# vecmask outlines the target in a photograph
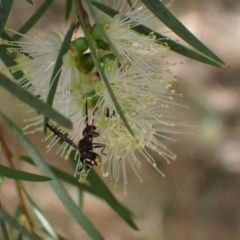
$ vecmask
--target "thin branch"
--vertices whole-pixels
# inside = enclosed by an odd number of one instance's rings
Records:
[[[82,2],[82,0],[78,0],[77,4],[79,5],[79,8],[81,12],[81,14],[83,17],[85,24],[86,22],[87,27],[89,27],[90,29],[91,25],[90,27],[90,22],[89,17],[87,12],[84,8]]]
[[[22,211],[25,215],[29,226],[31,231],[34,233],[34,225],[30,218],[30,217],[27,211],[26,205],[24,200],[23,195],[21,191],[21,188],[23,188],[23,185],[21,181],[17,180],[15,180],[16,187],[17,193]],[[8,147],[5,141],[3,135],[2,137],[1,125],[0,128],[0,140],[2,148],[2,152],[10,168],[15,169],[14,163],[12,159],[12,155],[11,152]]]

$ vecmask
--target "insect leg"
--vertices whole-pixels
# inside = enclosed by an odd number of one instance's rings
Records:
[[[95,148],[102,148],[101,152],[103,155],[107,155],[107,154],[103,152],[105,150],[106,146],[105,144],[99,143],[92,143],[94,149]]]
[[[78,148],[76,144],[70,139],[65,135],[58,129],[53,125],[48,123],[46,123],[46,126],[56,135],[61,139],[66,142],[73,147],[77,149]]]

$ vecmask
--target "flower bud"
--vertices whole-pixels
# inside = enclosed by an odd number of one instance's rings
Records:
[[[79,61],[78,62],[79,71],[86,74],[92,71],[93,67],[94,67],[94,63],[92,58],[91,53],[87,53],[78,57]]]
[[[99,40],[104,41],[104,39],[101,32],[100,28],[95,24],[91,29],[90,32],[91,36],[96,40]],[[103,25],[102,25],[103,27],[105,26]]]
[[[105,55],[101,58],[102,65],[103,63],[104,67],[108,62],[113,61],[113,63],[116,59],[116,56],[113,54],[107,54]]]
[[[95,24],[91,29],[90,33],[91,35],[96,41],[97,46],[99,49],[108,50],[110,49],[108,44],[103,37],[102,33],[99,27]],[[101,25],[104,27],[105,27],[105,25]]]
[[[100,96],[96,94],[95,90],[92,91],[85,94],[85,95],[87,98],[88,106],[91,107],[95,107],[100,97]]]
[[[79,38],[75,40],[70,43],[70,47],[78,54],[76,55],[81,55],[87,50],[89,46],[87,41],[86,38],[82,37]]]

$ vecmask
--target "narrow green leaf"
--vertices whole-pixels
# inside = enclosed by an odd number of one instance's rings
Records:
[[[24,102],[39,112],[48,117],[52,119],[62,125],[68,128],[71,128],[72,126],[71,122],[65,117],[55,110],[50,106],[45,104],[41,101],[25,90],[10,80],[4,75],[0,73],[0,86],[1,86],[11,93],[20,100]]]
[[[190,58],[203,63],[214,66],[219,68],[223,68],[227,66],[226,65],[215,61],[211,59],[206,56],[192,50],[170,39],[165,36],[161,35],[160,33],[156,32],[149,28],[143,25],[140,25],[133,28],[133,29],[138,32],[145,35],[150,35],[148,34],[153,33],[156,37],[157,39],[161,39],[162,44],[163,43],[165,43],[170,47],[170,51],[171,50],[186,57]]]
[[[6,49],[6,45],[0,44],[0,51],[5,51]]]
[[[55,64],[52,74],[50,84],[50,88],[47,97],[46,104],[52,106],[54,98],[57,88],[58,82],[61,72],[62,63],[63,63],[62,59],[63,55],[67,52],[72,36],[75,28],[75,21],[73,21],[68,30],[68,31],[65,36],[62,44],[57,58]],[[44,123],[44,132],[46,132],[46,123],[48,120],[49,119],[45,118]]]
[[[84,191],[83,191],[80,189],[78,189],[78,203],[80,204],[78,204],[81,210],[83,207],[84,201],[83,203],[84,199],[83,196],[84,198]]]
[[[99,197],[98,195],[93,188],[85,184],[81,183],[79,183],[78,179],[73,176],[54,167],[51,167],[51,168],[57,177],[62,180],[78,188],[79,190],[84,191],[85,191]]]
[[[6,177],[13,179],[21,180],[23,181],[40,182],[49,181],[53,180],[53,179],[46,176],[43,176],[26,172],[6,167],[0,164],[0,175]]]
[[[58,82],[61,72],[62,63],[63,63],[62,59],[63,55],[67,52],[72,36],[74,31],[75,25],[75,21],[73,21],[69,28],[67,33],[66,34],[60,49],[59,52],[58,56],[56,60],[55,66],[52,73],[50,85],[50,89],[47,98],[47,104],[52,105],[54,98],[55,93],[57,88]]]
[[[2,33],[2,37],[1,35],[2,38],[7,40],[10,41],[12,40],[10,36],[4,31]]]
[[[127,0],[129,7],[133,10],[134,10],[133,5],[134,4],[130,1],[132,0]]]
[[[66,0],[65,15],[65,20],[68,20],[70,13],[72,9],[72,6],[73,0]]]
[[[33,1],[31,0],[26,0],[27,2],[33,5]]]
[[[78,5],[77,0],[74,0],[77,11],[85,37],[87,40],[89,44],[89,46],[95,65],[104,83],[110,97],[120,117],[128,130],[133,137],[134,137],[134,133],[130,126],[118,101],[115,95],[112,90],[109,82],[107,78],[104,70],[102,67],[98,56],[92,39],[86,25]]]
[[[120,12],[106,5],[96,1],[92,0],[89,1],[96,7],[105,13],[113,18],[115,15],[120,13]]]
[[[6,226],[4,221],[0,220],[0,223],[2,231],[3,239],[5,240],[9,240],[9,238]]]
[[[4,181],[4,177],[0,176],[0,187],[1,185]]]
[[[17,230],[24,236],[32,240],[40,240],[40,238],[35,235],[33,235],[30,231],[20,224],[19,224],[17,220],[16,220],[12,217],[6,212],[5,212],[1,206],[0,207],[0,219],[4,221]]]
[[[44,2],[36,11],[27,21],[17,32],[23,34],[27,33],[36,23],[42,16],[50,6],[53,2],[53,0],[45,0]],[[18,41],[22,36],[19,34],[14,34],[14,36],[12,36],[13,41]]]
[[[100,23],[96,13],[95,12],[95,11],[89,1],[86,1],[86,5],[88,6],[88,10],[90,14],[93,18],[96,25],[97,25],[98,29],[101,32],[98,34],[101,34],[103,38],[108,44],[112,52],[117,58],[119,57],[119,53],[115,46],[112,42],[101,23]]]
[[[24,193],[32,208],[34,213],[35,213],[38,218],[51,238],[51,239],[55,240],[59,240],[59,238],[53,227],[46,217],[45,216],[32,199],[26,191],[27,190],[23,189],[23,193]]]
[[[10,57],[6,51],[0,51],[0,57],[5,65],[7,68],[8,66],[8,68],[13,66],[16,65],[16,62]],[[17,80],[21,79],[23,76],[23,72],[20,70],[15,72],[10,71],[13,77]]]
[[[139,25],[134,27],[133,30],[147,36],[150,34],[154,34],[156,37],[156,39],[161,39],[161,44],[166,43],[170,48],[170,50],[189,58],[193,59],[197,61],[217,67],[218,67],[222,68],[227,66],[226,65],[215,61],[205,56],[186,47],[168,38],[168,37],[161,34],[143,25],[139,24]],[[105,5],[95,1],[91,1],[91,3],[105,13],[112,17],[116,16],[115,15],[121,13]]]
[[[131,212],[126,208],[122,205],[118,203],[118,202],[111,192],[105,184],[101,179],[96,173],[94,170],[95,169],[91,169],[87,179],[92,187],[94,186],[95,191],[102,197],[117,214],[130,226],[134,229],[137,230],[138,230],[138,228],[132,219]]]
[[[2,50],[4,51],[0,51],[0,57],[5,65],[5,66],[9,68],[15,66],[17,64],[10,55],[6,51],[7,46],[5,45],[2,46],[6,47]],[[19,80],[23,78],[24,76],[23,72],[22,71],[18,69],[18,71],[10,71],[11,75],[13,76],[15,80]],[[10,41],[12,41],[11,37],[9,36],[4,32],[3,31],[2,37],[7,40]],[[26,83],[28,81],[25,77],[24,81],[21,82],[20,86]],[[32,58],[28,53],[22,52],[21,53],[30,58]],[[29,81],[28,83],[28,87],[30,87],[32,85]],[[17,50],[17,47],[16,48]]]
[[[13,0],[2,0],[0,4],[0,36],[1,36],[7,20],[12,6]]]
[[[136,230],[138,229],[132,219],[132,213],[125,207],[120,203],[117,200],[102,180],[96,173],[92,168],[87,178],[88,181],[93,189],[95,194],[100,198],[104,200],[113,210],[114,211],[126,222],[127,222],[129,226]],[[73,168],[75,168],[75,164],[74,157],[76,156],[75,151],[72,151],[70,155],[69,154],[69,158],[74,165]]]
[[[81,191],[85,191],[94,195],[102,199],[107,202],[107,203],[120,217],[124,216],[123,220],[130,224],[129,225],[135,229],[137,229],[136,225],[134,224],[133,220],[131,220],[132,213],[125,207],[117,201],[117,200],[99,176],[95,173],[93,169],[92,168],[93,173],[88,176],[88,181],[90,182],[91,186],[82,183],[80,184],[78,180],[76,178],[69,174],[59,169],[52,166],[48,165],[50,168],[58,178],[75,186]],[[31,164],[34,164],[30,157],[26,157],[28,156],[15,155],[15,157]],[[70,158],[76,154],[71,155],[70,153]],[[72,158],[71,160],[75,162]]]
[[[29,155],[31,157],[35,164],[39,168],[41,172],[55,179],[55,180],[49,182],[51,186],[65,207],[74,218],[79,225],[87,232],[92,239],[103,239],[102,237],[87,218],[85,216],[78,207],[73,201],[65,189],[62,185],[56,178],[56,177],[52,171],[41,157],[37,151],[17,126],[4,115],[1,112],[1,114],[3,118],[15,134],[18,139],[21,143],[25,150]]]
[[[13,39],[4,31],[3,30],[2,37],[2,38],[10,42],[13,42]],[[25,56],[29,57],[30,59],[34,59],[33,58],[30,54],[25,52],[21,50],[22,51],[18,51]],[[17,50],[21,49],[20,45],[19,47],[16,41],[15,42],[15,46],[12,46],[12,48]],[[6,45],[2,45],[4,46],[4,50],[5,50],[10,46]],[[15,61],[14,64],[15,65],[16,65]]]
[[[71,175],[61,170],[50,165],[48,165],[48,166],[56,176],[58,178],[77,187],[79,190],[83,191],[87,191],[87,192],[99,197],[97,193],[96,193],[94,189],[87,185],[82,183],[81,185],[78,180],[78,179]],[[31,163],[29,164],[34,164],[31,158],[27,157],[28,156],[15,155],[15,157],[26,162]]]
[[[218,62],[225,65],[225,63],[209,49],[191,33],[165,6],[161,1],[157,0],[141,0],[144,4],[154,15],[181,38],[184,40],[190,45],[195,48],[202,53],[211,58],[217,62]]]
[[[120,203],[118,201],[114,196],[106,185],[103,181],[96,173],[94,169],[92,168],[89,175],[88,175],[87,179],[93,189],[95,194],[100,198],[104,200],[113,210],[114,211],[131,227],[136,230],[138,229],[133,220],[132,221],[132,216],[133,214],[124,206]],[[69,156],[69,160],[70,159],[72,163],[75,163],[74,159],[76,155],[75,151],[72,151]],[[75,165],[72,167],[75,168]]]
[[[23,237],[21,233],[20,233],[17,238],[17,240],[23,240]]]
[[[21,206],[18,204],[20,203],[18,203],[14,212],[13,218],[16,219],[20,219],[23,214]],[[20,233],[19,233],[16,239],[18,240],[22,240],[24,238],[22,234]],[[12,232],[13,230],[12,226],[9,230],[9,232]]]
[[[51,235],[49,235],[49,233],[45,229],[41,229],[41,230],[44,234],[46,234],[48,237],[50,237],[50,238],[46,238],[46,239],[51,239],[52,240]],[[68,239],[63,238],[61,235],[58,234],[57,236],[59,240],[68,240]],[[53,240],[55,240],[53,239]],[[44,238],[45,239],[45,238]]]

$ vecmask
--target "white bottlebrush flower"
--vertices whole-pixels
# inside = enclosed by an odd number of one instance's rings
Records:
[[[105,176],[110,175],[116,184],[119,178],[119,169],[122,164],[123,171],[124,184],[126,188],[127,180],[125,166],[128,161],[137,175],[140,179],[137,169],[141,166],[140,158],[145,159],[159,172],[164,175],[157,167],[156,162],[150,153],[151,150],[158,154],[169,163],[176,159],[176,155],[171,152],[161,140],[162,139],[174,140],[167,136],[168,133],[174,133],[174,127],[183,124],[174,121],[169,111],[170,105],[178,105],[173,98],[178,95],[171,89],[171,85],[175,78],[169,74],[168,78],[162,74],[162,71],[152,72],[153,67],[147,64],[135,66],[136,65],[124,65],[120,69],[117,64],[110,63],[105,66],[105,70],[113,91],[135,135],[133,138],[120,118],[112,102],[106,89],[100,81],[96,87],[96,92],[100,97],[96,107],[96,123],[101,133],[102,142],[106,144],[107,160],[107,168],[102,163],[102,170]],[[139,73],[139,68],[145,69]],[[106,108],[109,111],[106,117]],[[105,116],[104,120],[101,116]]]
[[[163,63],[163,58],[166,58],[170,49],[164,41],[166,39],[157,39],[153,32],[150,32],[149,35],[142,35],[133,29],[141,24],[155,30],[158,29],[161,24],[157,18],[139,0],[132,1],[131,6],[125,1],[116,1],[100,0],[103,4],[109,5],[120,12],[112,18],[107,15],[100,12],[99,21],[104,27],[111,43],[114,47],[118,54],[118,58],[120,62],[127,62],[132,65],[135,65],[140,74],[145,75],[146,68],[149,74],[152,72],[159,72],[164,73],[169,65],[168,63]],[[96,31],[96,36],[94,30],[92,35],[98,40],[104,40],[103,37],[98,35],[99,31]],[[170,6],[171,2],[167,5]]]
[[[99,134],[92,139],[94,144],[91,150],[91,144],[86,148],[100,155],[102,159],[101,169],[104,176],[110,176],[115,186],[122,172],[126,193],[127,178],[126,167],[130,166],[142,182],[139,172],[141,165],[141,160],[146,160],[160,173],[165,176],[159,169],[151,151],[159,155],[168,162],[176,159],[176,155],[170,151],[164,143],[165,139],[172,140],[167,133],[176,133],[174,127],[183,124],[175,121],[169,110],[170,105],[178,105],[173,98],[178,95],[171,88],[173,83],[176,79],[167,69],[169,64],[162,62],[170,48],[157,41],[154,35],[144,36],[131,29],[144,20],[143,15],[139,14],[142,18],[138,20],[137,10],[131,10],[125,16],[117,15],[113,18],[109,18],[108,23],[104,22],[107,34],[118,50],[120,58],[104,60],[104,54],[113,55],[108,48],[106,51],[98,51],[104,69],[111,87],[133,132],[134,136],[129,133],[111,99],[96,68],[92,68],[88,73],[81,72],[82,68],[76,60],[75,50],[72,44],[69,50],[63,57],[63,64],[57,90],[53,104],[53,107],[66,116],[73,122],[73,130],[66,132],[73,143],[69,148],[69,141],[63,142],[60,148],[61,154],[67,158],[73,148],[78,148],[79,141],[84,138],[83,130],[86,126],[86,113],[88,118],[88,125],[94,124]],[[58,35],[53,32],[44,40],[40,39],[38,42],[29,44],[18,42],[21,51],[30,54],[31,58],[23,55],[22,59],[12,70],[22,70],[25,75],[21,80],[29,90],[45,99],[47,95],[53,70],[62,41]],[[29,126],[39,126],[37,130],[42,129],[43,118],[39,116]],[[80,173],[80,181],[84,181],[88,172],[77,165],[76,171]],[[49,150],[59,141],[58,137],[54,132],[50,135],[55,136],[48,145]],[[16,43],[11,41],[9,50],[15,50]],[[84,154],[77,150],[76,158]],[[85,59],[86,55],[80,55],[79,59]],[[94,148],[98,143],[104,147]],[[84,111],[87,102],[88,112]],[[88,166],[87,164],[80,161],[81,165]],[[61,133],[65,133],[64,129],[60,129]],[[91,159],[96,166],[95,159]],[[134,19],[134,24],[129,18]]]
[[[157,21],[152,21],[153,14],[148,10],[144,7],[129,10],[124,14],[118,14],[111,18],[107,16],[99,20],[103,25],[107,35],[111,43],[116,51],[121,62],[128,62],[132,64],[137,64],[144,65],[148,62],[157,60],[160,56],[161,58],[166,57],[169,51],[169,47],[164,43],[163,39],[157,39],[153,32],[149,33],[149,35],[144,35],[137,32],[133,29],[137,26],[141,24],[148,26],[154,25],[152,23]],[[93,29],[91,33],[94,38],[99,41],[105,41],[103,36],[99,32],[97,25],[93,27]],[[148,69],[148,66],[144,67]],[[138,71],[141,71],[140,67]]]
[[[43,38],[37,35],[32,37],[15,32],[16,34],[20,34],[27,41],[6,41],[8,51],[11,52],[22,53],[14,60],[18,63],[9,69],[14,72],[21,70],[24,75],[19,81],[21,86],[31,92],[35,95],[39,95],[44,100],[46,99],[50,86],[53,71],[62,43],[62,39],[59,34],[53,32],[49,32],[47,36]],[[86,75],[79,71],[76,61],[77,61],[75,48],[74,50],[71,44],[68,51],[62,58],[63,62],[62,66],[60,70],[61,72],[58,85],[57,92],[62,94],[64,96],[69,96],[71,85],[76,84],[80,85],[77,87],[81,88],[81,81],[85,82]],[[82,85],[85,87],[85,84]]]
[[[174,140],[167,136],[170,133],[177,133],[174,127],[182,124],[173,120],[173,116],[168,112],[171,105],[179,105],[174,102],[173,97],[178,96],[171,88],[172,82],[176,80],[171,74],[162,74],[162,67],[159,66],[158,72],[152,72],[153,66],[143,65],[138,66],[125,64],[120,68],[118,63],[112,61],[105,65],[105,71],[113,91],[136,137],[131,136],[131,135],[122,121],[102,81],[98,81],[95,90],[95,94],[87,98],[90,103],[94,97],[96,102],[95,107],[88,106],[88,115],[89,125],[93,123],[97,128],[99,136],[93,139],[93,143],[100,143],[106,146],[104,150],[105,155],[101,155],[100,150],[96,149],[94,150],[102,156],[102,161],[101,168],[104,176],[109,176],[116,186],[122,172],[126,192],[127,179],[126,168],[131,166],[141,182],[142,180],[138,171],[141,167],[141,163],[140,159],[144,159],[150,163],[163,177],[165,175],[158,169],[157,164],[150,152],[154,152],[159,155],[169,163],[176,159],[176,155],[170,151],[161,139]],[[69,117],[73,124],[73,130],[68,133],[70,138],[77,144],[82,137],[82,131],[86,125],[84,115],[84,107],[86,99],[77,89],[72,89],[71,99],[69,103]],[[68,157],[72,149],[68,147],[68,143],[64,142],[62,145],[62,154]],[[86,176],[86,172],[80,172],[80,181],[84,180]],[[56,139],[51,141],[50,146],[56,143]],[[138,68],[143,68],[144,71],[139,72]],[[156,71],[158,65],[155,64]]]
[[[4,41],[8,46],[8,51],[18,53],[15,60],[17,64],[9,69],[13,72],[22,71],[24,76],[19,80],[19,84],[30,92],[42,99],[44,101],[46,101],[50,86],[53,71],[62,43],[62,39],[59,34],[50,31],[47,36],[43,38],[37,35],[32,37],[15,32],[11,29],[14,33],[22,35],[23,40],[17,41]],[[86,40],[82,38],[79,38],[72,41],[66,54],[62,58],[63,63],[60,70],[61,72],[59,79],[55,99],[54,97],[53,107],[61,105],[59,110],[63,115],[68,116],[68,106],[62,106],[65,104],[69,104],[70,94],[71,88],[77,89],[83,94],[87,93],[93,90],[96,83],[91,78],[91,74],[86,73],[79,71],[79,64],[74,47],[73,42],[80,39],[81,43],[79,45],[83,46],[81,50],[83,52],[87,49]],[[30,128],[35,129],[28,131],[31,133],[42,130],[43,116],[38,116],[25,121],[30,123],[25,128],[25,130]]]
[[[60,48],[62,43],[61,39],[58,34],[51,32],[53,33],[49,33],[47,37],[43,38],[39,36],[31,37],[23,35],[24,40],[14,42],[14,41],[7,42],[8,47],[8,51],[13,52],[18,52],[22,53],[20,57],[16,58],[17,65],[12,67],[10,71],[16,71],[20,70],[25,74],[20,80],[20,84],[25,88],[32,92],[36,95],[41,95],[44,99],[46,96],[48,91],[52,73],[58,54]]]

